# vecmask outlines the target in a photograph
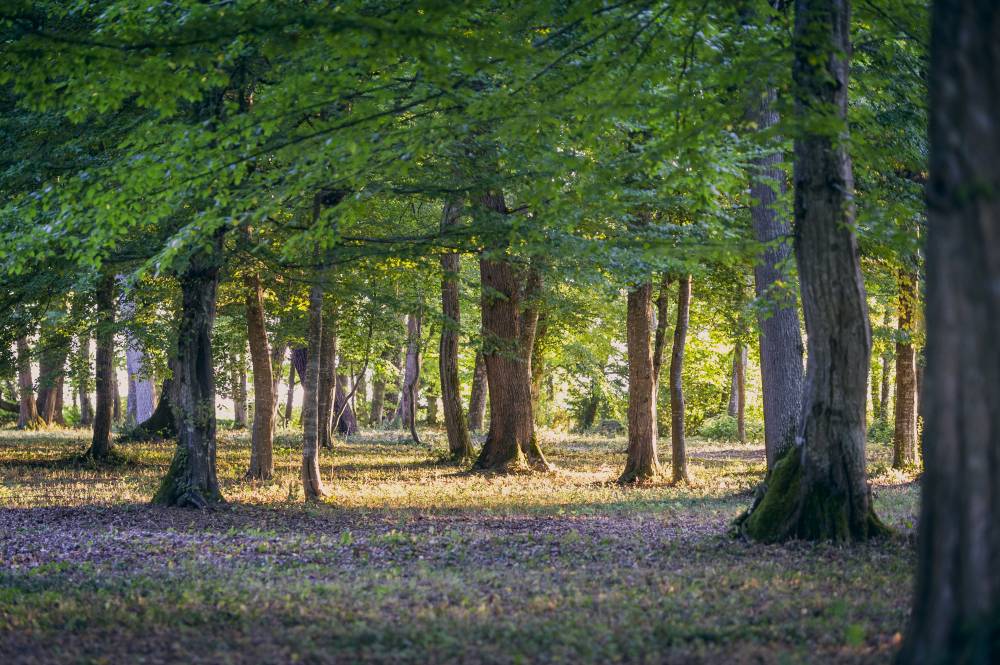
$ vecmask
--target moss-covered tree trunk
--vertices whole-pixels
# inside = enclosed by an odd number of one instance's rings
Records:
[[[916,276],[904,270],[899,273],[899,316],[897,340],[895,350],[896,374],[896,393],[894,419],[893,454],[892,464],[894,468],[901,469],[916,463],[917,415],[916,356],[912,338],[914,330],[916,302],[918,297]]]
[[[628,441],[626,466],[617,481],[622,484],[654,480],[661,472],[657,449],[656,386],[651,336],[652,330],[652,282],[646,282],[631,290],[627,296],[626,335],[629,376],[627,417],[628,421]]]
[[[795,289],[788,286],[796,283],[787,268],[792,252],[791,231],[788,219],[779,212],[778,197],[785,192],[785,174],[781,166],[784,156],[780,150],[774,150],[754,160],[750,192],[752,200],[751,215],[754,238],[764,246],[754,266],[755,295],[768,305],[759,315],[759,344],[764,424],[765,451],[769,470],[773,468],[779,458],[794,444],[799,428],[804,375],[803,368],[803,348]],[[750,112],[760,131],[769,131],[778,124],[777,91],[768,86]]]
[[[171,399],[176,421],[178,444],[171,466],[154,498],[154,502],[174,506],[202,508],[223,500],[218,484],[216,468],[216,429],[214,373],[212,351],[212,328],[214,323],[218,273],[221,260],[221,239],[217,238],[212,248],[202,250],[190,257],[187,267],[179,278],[182,297],[182,305]]]
[[[445,423],[450,457],[459,462],[471,458],[473,454],[467,423],[461,402],[458,366],[459,339],[461,331],[461,319],[458,278],[460,271],[460,255],[454,251],[442,255],[440,261],[442,273],[441,290],[443,320],[439,348],[439,371]],[[444,232],[457,224],[460,211],[459,203],[447,203],[444,208],[441,227]]]
[[[854,232],[854,217],[851,202],[853,182],[845,140],[849,41],[849,10],[847,0],[820,3],[796,1],[793,72],[796,116],[802,129],[795,141],[795,195],[796,253],[808,341],[807,368],[801,446],[790,449],[776,464],[761,498],[744,523],[747,535],[760,541],[777,541],[792,538],[847,541],[865,540],[885,531],[873,512],[865,467],[865,427],[867,378],[871,344],[867,309]]]
[[[268,342],[264,316],[263,293],[259,275],[254,273],[246,276],[244,280],[248,342],[253,374],[254,396],[254,417],[251,436],[251,453],[249,467],[245,477],[249,480],[270,480],[273,475],[273,430],[274,408],[276,397],[272,359]]]
[[[111,436],[113,407],[114,309],[114,277],[108,273],[99,278],[95,295],[97,311],[95,373],[96,377],[96,398],[92,442],[85,456],[98,460],[107,460],[111,455]]]
[[[481,349],[476,353],[469,404],[468,422],[470,431],[479,432],[484,427],[488,387],[485,359]]]
[[[303,405],[302,409],[303,443],[301,477],[306,501],[317,501],[327,494],[322,482],[319,467],[320,430],[323,426],[319,412],[319,401],[322,345],[323,341],[323,287],[315,283],[311,288],[309,298],[307,350],[303,384]]]
[[[904,665],[951,663],[982,665],[1000,662],[1000,419],[1000,203],[1000,125],[995,114],[1000,82],[1000,7],[996,0],[935,0],[932,18],[930,82],[930,168],[927,252],[925,425],[921,512],[919,523],[917,580],[912,614],[898,662]]]
[[[683,366],[687,333],[689,323],[692,280],[690,275],[685,275],[679,280],[678,287],[677,313],[669,373],[669,382],[671,402],[671,449],[672,455],[671,466],[673,483],[688,482],[685,431],[685,402],[683,390]]]

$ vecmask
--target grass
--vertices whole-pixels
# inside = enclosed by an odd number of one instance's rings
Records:
[[[248,459],[247,434],[221,433],[218,472],[228,504],[205,512],[159,508],[147,504],[173,453],[170,444],[139,444],[126,447],[127,465],[109,468],[70,463],[87,445],[80,432],[0,432],[0,437],[0,662],[48,663],[439,662],[521,663],[690,662],[714,663],[889,662],[905,623],[914,561],[912,538],[918,496],[912,475],[888,471],[888,449],[874,445],[870,453],[878,513],[902,535],[890,541],[848,548],[827,544],[756,545],[729,536],[729,523],[746,504],[764,469],[763,451],[755,447],[690,441],[691,486],[660,484],[625,490],[611,483],[624,464],[624,440],[544,433],[542,446],[560,470],[554,474],[510,477],[477,475],[436,463],[446,446],[442,433],[425,433],[431,444],[419,447],[383,433],[365,435],[323,453],[322,470],[332,498],[320,505],[304,505],[298,483],[298,437],[287,431],[277,437],[275,482],[255,485],[240,481]]]

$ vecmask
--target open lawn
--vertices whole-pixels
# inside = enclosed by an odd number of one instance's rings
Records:
[[[434,449],[403,442],[383,433],[366,434],[321,454],[323,477],[333,495],[324,505],[303,505],[298,474],[300,438],[289,430],[276,439],[277,481],[263,486],[241,482],[250,450],[247,434],[220,434],[219,473],[228,505],[206,513],[147,505],[174,449],[169,443],[122,446],[131,463],[112,469],[81,468],[65,460],[85,447],[85,435],[74,432],[0,433],[0,663],[481,662],[888,663],[906,621],[915,556],[912,543],[918,493],[912,477],[887,471],[888,449],[872,445],[870,453],[878,513],[901,534],[894,540],[846,548],[831,544],[757,545],[730,536],[730,522],[747,503],[764,469],[762,448],[689,441],[692,486],[622,489],[611,483],[624,464],[624,440],[543,433],[543,447],[560,471],[546,476],[484,476],[437,463],[445,447],[442,434],[426,433]]]

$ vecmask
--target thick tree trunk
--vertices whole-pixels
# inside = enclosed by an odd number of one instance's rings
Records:
[[[626,334],[629,373],[628,396],[628,442],[626,466],[617,481],[622,484],[648,481],[657,477],[661,472],[657,449],[656,386],[651,336],[652,330],[652,284],[647,282],[629,292],[627,298]]]
[[[28,342],[26,338],[22,337],[17,340],[18,385],[19,391],[19,412],[17,425],[18,429],[36,429],[44,425],[44,421],[39,416],[34,395],[34,388],[31,370],[31,360]]]
[[[677,312],[669,374],[671,406],[672,482],[677,483],[682,481],[688,482],[685,433],[684,425],[685,407],[682,376],[684,356],[690,311],[691,287],[691,275],[686,275],[679,280]]]
[[[276,401],[276,387],[265,323],[262,286],[258,274],[254,274],[245,276],[247,334],[253,375],[254,397],[254,416],[251,438],[251,454],[249,466],[246,476],[246,480],[270,480],[273,475],[273,435],[274,405]]]
[[[824,3],[796,0],[793,71],[797,125],[805,128],[795,140],[795,193],[796,253],[808,341],[806,386],[802,428],[802,446],[790,449],[775,465],[761,499],[745,521],[746,533],[755,540],[774,541],[797,537],[816,540],[861,541],[886,532],[873,510],[865,468],[866,389],[871,343],[865,292],[858,258],[851,202],[853,183],[846,138],[847,87],[849,43],[849,10],[847,0],[834,0]],[[827,114],[819,129],[814,129],[819,113]]]
[[[319,467],[319,450],[321,431],[324,426],[320,417],[321,362],[323,345],[323,288],[317,284],[312,286],[309,297],[308,342],[307,362],[304,373],[303,389],[304,393],[302,412],[303,436],[303,451],[301,475],[306,501],[315,501],[327,495],[322,482]]]
[[[113,365],[114,351],[114,289],[115,281],[113,275],[103,275],[98,282],[96,290],[97,318],[96,337],[96,398],[93,434],[91,445],[86,455],[98,460],[108,459],[111,454],[111,435],[113,411],[113,387],[114,369]]]
[[[439,349],[439,371],[445,422],[450,456],[455,462],[472,458],[473,454],[468,425],[462,408],[458,370],[458,357],[461,322],[458,278],[460,271],[460,257],[458,253],[445,253],[440,258],[442,273],[441,293],[443,318]],[[456,224],[460,213],[460,205],[448,202],[443,210],[442,229],[448,229]]]
[[[214,324],[218,273],[221,260],[221,239],[216,239],[214,247],[190,257],[188,266],[179,278],[182,297],[181,319],[178,331],[178,343],[171,398],[175,414],[178,442],[171,466],[154,499],[155,503],[176,506],[202,508],[223,500],[218,484],[216,468],[216,437],[215,388],[212,349],[212,328]]]
[[[737,423],[737,435],[738,439],[741,444],[746,444],[745,412],[746,404],[746,390],[745,377],[747,357],[747,351],[742,342],[738,342],[735,349],[734,356],[736,360],[735,384],[735,392],[737,399],[737,411],[736,415]]]
[[[482,430],[484,426],[488,387],[485,359],[482,350],[478,350],[476,356],[473,373],[469,407],[468,422],[469,430],[477,432]]]
[[[404,429],[409,428],[411,423],[411,416],[415,411],[415,404],[411,404],[411,399],[416,400],[419,393],[419,378],[420,372],[419,359],[420,335],[421,322],[419,316],[411,313],[407,315],[407,349],[405,359],[405,367],[397,412],[395,418]]]
[[[924,452],[925,458],[919,526],[917,579],[913,610],[899,662],[908,665],[928,665],[936,663],[986,664],[1000,662],[1000,565],[1000,389],[1000,219],[1000,124],[996,120],[996,103],[1000,89],[1000,5],[994,0],[936,0],[933,7],[930,76],[930,180],[928,188],[927,315]]]
[[[238,362],[239,366],[234,370],[233,382],[234,386],[234,429],[246,429],[248,419],[247,408],[247,378],[245,369],[242,365],[246,359],[238,356]]]
[[[157,406],[150,418],[137,425],[128,435],[128,440],[137,441],[155,439],[165,439],[177,436],[177,424],[173,409],[173,399],[174,383],[173,378],[168,378],[163,381]]]
[[[916,464],[917,414],[916,366],[916,355],[911,339],[914,330],[916,302],[918,297],[916,276],[904,272],[900,273],[899,314],[899,333],[897,340],[895,353],[896,363],[896,392],[894,422],[893,455],[893,467],[899,469]]]
[[[323,317],[322,337],[320,349],[320,366],[319,389],[317,400],[318,440],[321,448],[332,448],[333,438],[333,424],[335,395],[337,384],[337,336],[336,319],[330,308],[326,308]]]
[[[475,464],[476,468],[503,472],[529,469],[529,460],[524,450],[538,450],[536,466],[547,468],[536,440],[531,403],[530,346],[527,351],[521,348],[531,324],[522,322],[522,303],[527,282],[507,261],[482,258],[480,264],[482,291],[482,325],[491,417],[487,438]],[[495,214],[506,214],[507,208],[501,193],[487,193],[480,201],[483,210]]]
[[[780,151],[774,151],[754,161],[754,176],[751,182],[751,215],[754,238],[764,246],[754,268],[756,297],[769,305],[759,315],[759,343],[767,468],[772,469],[779,458],[793,445],[799,429],[803,388],[803,348],[798,311],[794,289],[787,286],[795,283],[786,270],[792,251],[789,221],[779,214],[776,205],[779,194],[784,192],[784,173],[780,165],[784,157]],[[769,87],[761,97],[759,105],[753,115],[760,130],[767,130],[777,125],[779,118],[776,108],[777,91]]]

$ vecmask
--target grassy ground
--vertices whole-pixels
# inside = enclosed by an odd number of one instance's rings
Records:
[[[746,505],[764,467],[761,449],[691,441],[692,486],[621,489],[611,483],[624,463],[624,440],[547,434],[541,440],[558,473],[542,476],[496,477],[469,474],[435,462],[445,446],[440,435],[431,435],[433,450],[371,434],[323,453],[322,470],[333,496],[324,505],[304,506],[299,489],[297,439],[291,431],[278,437],[276,482],[257,486],[240,481],[248,458],[247,435],[221,435],[218,469],[228,505],[206,513],[148,506],[148,501],[173,452],[168,443],[128,446],[132,465],[112,470],[80,468],[62,461],[86,445],[80,433],[0,433],[0,663],[479,662],[702,662],[711,663],[888,662],[905,623],[914,559],[912,536],[917,497],[912,478],[886,471],[888,451],[877,447],[870,452],[879,514],[903,534],[895,540],[849,549],[828,544],[754,545],[727,535],[731,519]]]

